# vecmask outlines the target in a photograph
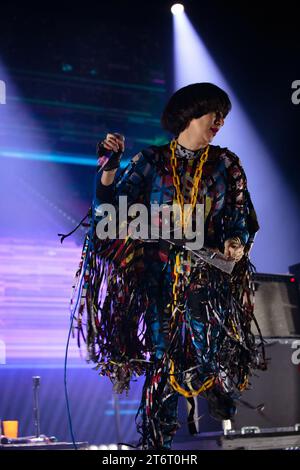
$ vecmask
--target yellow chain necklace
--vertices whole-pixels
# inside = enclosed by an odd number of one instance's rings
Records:
[[[203,168],[204,163],[207,161],[209,149],[209,144],[201,156],[195,172],[191,194],[190,209],[186,215],[184,208],[184,197],[180,189],[180,179],[178,173],[178,162],[176,157],[175,152],[177,145],[177,140],[173,139],[170,144],[170,148],[172,153],[170,161],[171,162],[173,182],[175,189],[176,197],[176,201],[180,208],[180,219],[181,227],[186,228],[192,213],[195,207],[197,200],[199,185],[202,176]],[[178,294],[177,291],[179,275],[181,271],[181,258],[180,253],[177,253],[174,268],[174,281],[172,290],[173,298],[173,308],[176,307]]]
[[[177,158],[175,152],[177,145],[177,140],[173,139],[170,144],[170,148],[172,153],[170,161],[171,162],[173,182],[176,192],[176,201],[180,208],[180,212],[181,224],[185,229],[187,225],[192,212],[193,211],[197,201],[199,183],[201,179],[203,170],[203,166],[206,161],[208,157],[209,146],[208,144],[205,150],[201,156],[196,169],[193,180],[193,185],[191,193],[190,209],[188,213],[184,215],[184,197],[180,189],[180,179],[177,171],[178,169],[178,163]]]
[[[170,360],[170,383],[175,391],[186,397],[186,398],[193,397],[197,396],[209,389],[212,388],[216,381],[215,377],[213,377],[206,379],[204,383],[196,390],[194,389],[190,386],[190,390],[186,390],[186,389],[180,386],[175,377],[175,365],[173,360]]]
[[[180,189],[180,179],[178,173],[178,162],[175,153],[177,142],[176,140],[172,140],[170,147],[172,153],[170,161],[171,162],[173,182],[175,189],[175,199],[180,208],[180,224],[185,230],[196,204],[198,195],[199,185],[202,176],[203,166],[208,157],[209,144],[201,156],[194,175],[193,182],[193,186],[191,191],[190,206],[189,211],[185,214],[184,207],[184,196]],[[180,253],[177,253],[176,256],[173,274],[174,274],[174,280],[172,288],[172,315],[170,323],[170,330],[172,333],[174,325],[177,326],[177,316],[182,312],[177,304],[178,298],[178,294],[179,276],[181,272],[182,258]],[[186,397],[191,397],[196,396],[213,386],[215,379],[213,378],[206,380],[198,390],[191,389],[187,390],[180,386],[175,377],[175,365],[172,359],[170,361],[170,383],[174,390]]]

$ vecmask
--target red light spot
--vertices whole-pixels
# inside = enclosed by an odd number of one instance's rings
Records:
[[[296,281],[294,277],[291,277],[290,280],[290,282],[295,282]]]

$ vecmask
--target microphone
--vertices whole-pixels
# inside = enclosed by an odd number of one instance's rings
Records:
[[[40,384],[40,376],[34,376],[32,377],[33,381],[33,385],[34,401],[34,425],[37,439],[40,435],[40,412],[39,408],[38,391]]]
[[[98,158],[98,162],[99,170],[103,169],[103,171],[108,171],[113,170],[119,168],[121,158],[123,154],[122,150],[115,152],[112,150],[106,149],[104,145],[104,141],[102,141],[97,143],[96,150]],[[117,133],[112,133],[124,142],[125,140],[124,135]]]

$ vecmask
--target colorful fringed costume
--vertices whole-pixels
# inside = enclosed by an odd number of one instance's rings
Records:
[[[177,401],[179,392],[191,400],[200,394],[207,398],[212,407],[215,400],[225,402],[246,388],[252,369],[264,367],[264,355],[250,328],[255,320],[253,313],[254,286],[251,276],[254,268],[249,259],[248,254],[259,226],[247,187],[246,177],[238,157],[225,148],[209,146],[196,195],[197,202],[204,205],[205,220],[204,233],[205,246],[224,251],[224,241],[238,236],[245,248],[245,255],[235,266],[231,276],[204,262],[194,266],[186,252],[167,243],[136,240],[129,238],[100,240],[96,234],[97,215],[93,221],[94,225],[85,240],[80,267],[77,273],[73,301],[78,293],[79,280],[84,274],[84,282],[79,293],[81,300],[76,314],[79,345],[81,336],[87,344],[88,360],[94,362],[99,373],[110,378],[118,392],[128,389],[132,376],[146,374],[141,404],[136,418],[143,448],[169,448],[177,428]],[[117,208],[119,195],[127,195],[129,205],[138,201],[149,207],[152,203],[172,204],[176,196],[171,164],[172,144],[158,147],[151,147],[139,153],[124,170],[120,170],[112,186],[103,191],[99,173],[97,205],[112,201]],[[177,168],[184,201],[189,202],[195,174],[203,151],[191,152],[177,144],[176,150]]]

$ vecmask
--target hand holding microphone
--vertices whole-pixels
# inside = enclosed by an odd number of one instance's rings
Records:
[[[124,145],[125,140],[124,136],[118,133],[108,133],[103,141],[99,142],[97,145],[97,154],[100,160],[105,159],[104,162],[103,171],[110,171],[118,169],[120,165],[120,160],[125,148],[125,143]]]

